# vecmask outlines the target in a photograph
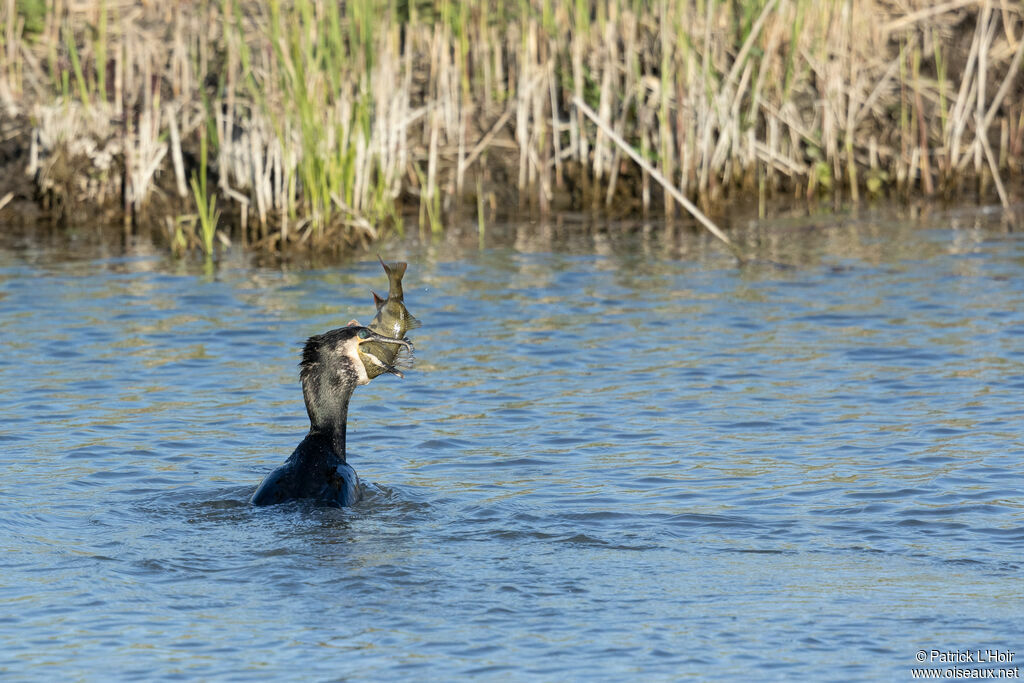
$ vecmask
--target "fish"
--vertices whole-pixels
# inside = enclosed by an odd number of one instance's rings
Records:
[[[368,327],[377,334],[398,339],[405,339],[406,332],[421,326],[421,322],[409,313],[404,303],[404,294],[402,282],[408,264],[404,262],[385,263],[378,254],[378,259],[388,277],[389,283],[388,297],[382,299],[376,292],[372,292],[376,311],[376,315]],[[360,345],[358,352],[370,380],[386,372],[404,378],[400,368],[406,359],[398,358],[404,347],[398,344],[372,341]]]

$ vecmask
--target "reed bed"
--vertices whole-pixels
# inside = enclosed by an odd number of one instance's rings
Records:
[[[464,2],[199,0],[165,5],[114,0],[0,0],[0,110],[7,139],[21,138],[20,172],[30,173],[39,199],[68,219],[112,208],[130,227],[144,220],[166,230],[169,244],[211,251],[235,240],[272,251],[298,245],[344,249],[376,239],[383,228],[401,228],[406,209],[419,209],[420,223],[437,232],[462,207],[478,216],[512,209],[550,212],[564,209],[675,214],[679,195],[708,208],[739,198],[840,196],[856,201],[871,197],[995,195],[1007,206],[1018,192],[1024,138],[1024,6],[1000,0],[655,0]]]

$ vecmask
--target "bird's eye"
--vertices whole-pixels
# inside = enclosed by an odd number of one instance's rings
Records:
[[[359,338],[364,339],[368,339],[371,333],[369,329],[363,328],[358,333]]]

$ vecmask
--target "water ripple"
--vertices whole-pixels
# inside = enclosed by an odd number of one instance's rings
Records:
[[[1023,242],[1016,235],[946,229],[861,232],[822,228],[812,260],[785,271],[668,259],[638,233],[616,249],[525,250],[518,241],[448,259],[433,245],[410,246],[406,301],[426,326],[414,332],[420,361],[404,382],[385,377],[357,390],[350,413],[349,455],[363,482],[364,500],[352,509],[324,509],[300,502],[256,510],[246,503],[259,479],[285,458],[307,429],[296,371],[299,339],[371,311],[368,290],[383,288],[378,266],[369,260],[328,270],[267,270],[225,261],[213,276],[148,257],[40,262],[1,251],[0,458],[6,472],[0,506],[0,646],[0,670],[14,677],[292,679],[478,677],[518,679],[886,679],[905,675],[920,647],[1009,646],[1024,626],[1018,593],[1024,549],[1024,414],[1018,397],[1024,384]]]

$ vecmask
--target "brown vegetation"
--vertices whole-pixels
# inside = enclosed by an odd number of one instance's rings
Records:
[[[990,0],[684,0],[636,1],[408,2],[297,0],[287,3],[232,0],[156,4],[108,0],[0,0],[0,204],[32,198],[66,220],[111,209],[132,223],[158,224],[173,247],[213,249],[214,235],[277,250],[289,245],[343,248],[375,239],[383,225],[400,226],[404,208],[418,205],[422,222],[439,231],[449,213],[465,203],[484,214],[524,207],[543,212],[568,208],[675,213],[672,191],[711,207],[732,199],[843,193],[855,201],[868,196],[952,196],[993,190],[1009,204],[1020,174],[1024,133],[1024,91],[1020,71],[1024,47],[1024,13],[1020,4]],[[666,190],[612,141],[610,130],[674,187]],[[589,104],[602,124],[596,126],[573,101]]]

